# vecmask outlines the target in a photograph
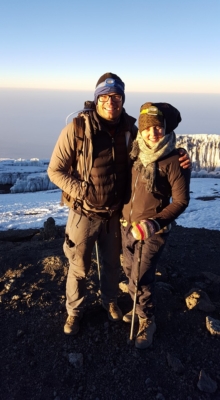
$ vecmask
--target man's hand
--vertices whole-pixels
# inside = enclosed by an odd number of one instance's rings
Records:
[[[180,157],[179,156],[180,165],[183,169],[192,168],[191,160],[190,159],[188,154],[186,150],[182,148],[178,148],[179,153]]]

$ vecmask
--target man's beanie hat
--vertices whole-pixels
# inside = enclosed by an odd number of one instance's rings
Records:
[[[102,75],[97,82],[95,91],[94,96],[94,100],[95,104],[97,104],[98,98],[99,95],[112,93],[116,93],[122,95],[122,100],[124,105],[125,97],[125,92],[124,94],[125,89],[125,85],[121,78],[115,74],[110,72],[109,72]]]
[[[139,131],[141,132],[149,127],[154,126],[158,126],[165,127],[165,134],[168,134],[174,130],[178,126],[182,119],[180,113],[176,108],[171,105],[167,103],[154,103],[148,102],[143,104],[140,109],[140,113],[138,123]]]

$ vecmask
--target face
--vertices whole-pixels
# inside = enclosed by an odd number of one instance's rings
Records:
[[[165,135],[165,128],[157,126],[153,126],[148,128],[147,128],[141,132],[142,137],[147,145],[150,147],[151,147],[157,143],[158,143],[161,138]]]
[[[123,108],[123,104],[122,100],[118,101],[113,100],[111,96],[114,94],[117,94],[115,93],[114,92],[109,94],[109,97],[107,101],[100,101],[99,97],[98,100],[96,107],[97,113],[103,118],[110,121],[113,121],[118,119],[121,113]]]

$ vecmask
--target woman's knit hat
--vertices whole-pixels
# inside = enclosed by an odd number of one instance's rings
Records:
[[[141,132],[146,129],[153,126],[157,126],[164,127],[164,118],[162,113],[153,103],[149,102],[148,102],[144,104],[143,104],[140,109],[140,113],[138,123],[139,131]]]
[[[182,119],[179,111],[174,107],[168,103],[157,103],[147,102],[142,105],[140,109],[140,113],[138,123],[138,127],[140,132],[149,127],[154,126],[158,126],[165,127],[165,134],[168,134],[174,130],[178,126]]]
[[[94,95],[94,100],[95,104],[97,104],[98,98],[99,95],[112,93],[116,93],[122,95],[122,100],[124,105],[125,97],[125,92],[124,94],[125,89],[125,85],[121,78],[115,74],[110,72],[107,73],[103,74],[99,79],[96,85],[96,87]]]

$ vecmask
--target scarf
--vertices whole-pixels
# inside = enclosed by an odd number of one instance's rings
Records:
[[[134,163],[133,167],[141,172],[141,179],[144,181],[146,190],[149,192],[156,190],[156,181],[155,183],[156,175],[156,161],[167,155],[175,148],[176,142],[176,136],[174,131],[162,137],[155,145],[153,145],[150,149],[146,144],[139,131],[136,139],[133,143],[133,146],[130,155],[132,159],[137,159]]]

